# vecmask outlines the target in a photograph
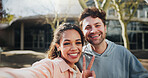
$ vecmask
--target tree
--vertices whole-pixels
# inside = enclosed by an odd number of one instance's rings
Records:
[[[123,2],[119,0],[120,1],[112,0],[114,9],[116,10],[118,17],[118,19],[121,25],[122,31],[122,36],[124,44],[124,46],[128,49],[130,49],[129,41],[127,31],[127,25],[130,21],[134,15],[136,13],[139,2],[139,0],[136,1],[136,2],[132,0],[127,2],[125,1]]]
[[[52,15],[49,14],[45,15],[46,22],[52,26],[50,27],[54,30],[53,31],[55,30],[57,26],[59,26],[60,23],[62,23],[66,22],[68,17],[70,14],[69,13],[71,9],[74,9],[72,7],[76,5],[74,5],[75,1],[71,1],[67,0],[67,3],[54,4],[50,3],[53,5],[54,13],[53,17],[48,17]],[[62,0],[58,0],[56,1],[60,1]],[[62,8],[60,7],[63,6]],[[65,6],[67,7],[64,7]]]
[[[14,16],[14,15],[7,14],[6,16],[1,18],[0,21],[0,23],[9,23],[13,20]]]
[[[59,26],[59,25],[62,20],[62,23],[66,22],[67,18],[67,16],[63,17],[59,17],[59,16],[56,12],[53,18],[50,17],[50,19],[48,13],[46,16],[45,14],[45,19],[48,25],[49,24],[50,24],[52,29],[53,29],[54,32],[57,26]]]
[[[104,9],[102,10],[107,11],[107,9],[110,5],[110,2],[111,0],[94,0],[95,4],[95,8],[96,7],[100,9]],[[88,7],[86,3],[87,2],[89,1],[87,0],[79,0],[79,2],[82,8],[84,9]],[[100,1],[101,3],[98,2]]]

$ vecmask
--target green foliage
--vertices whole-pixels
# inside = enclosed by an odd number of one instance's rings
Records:
[[[0,23],[8,23],[12,21],[14,17],[14,15],[10,15],[8,14],[7,16],[1,19]]]

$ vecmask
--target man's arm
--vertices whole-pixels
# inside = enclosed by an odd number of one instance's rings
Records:
[[[148,78],[148,72],[143,66],[137,58],[133,55],[131,55],[129,61],[129,74],[130,78]]]

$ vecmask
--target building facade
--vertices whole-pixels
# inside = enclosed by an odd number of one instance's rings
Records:
[[[0,47],[6,47],[6,50],[33,50],[43,52],[47,51],[52,40],[53,32],[53,31],[50,24],[45,20],[45,17],[37,18],[40,16],[32,16],[34,17],[30,17],[19,19],[15,21],[8,27],[2,30],[0,30]],[[128,23],[127,30],[128,35],[130,43],[130,50],[135,51],[148,51],[148,11],[148,3],[144,3],[146,2],[140,4],[136,13],[132,20]],[[110,32],[108,33],[107,34],[107,39],[108,39],[120,45],[123,45],[123,40],[121,34],[121,26],[118,20],[117,14],[115,10],[113,8],[109,8],[107,12],[107,20],[106,25],[107,23],[107,32]],[[78,24],[77,18],[78,20],[78,15],[70,15],[73,17],[69,17],[67,18],[67,22]],[[90,1],[91,6],[92,5],[92,1]],[[54,15],[48,15],[51,16],[49,19]],[[61,20],[61,22],[65,20]]]
[[[130,50],[137,51],[141,50],[144,51],[148,51],[148,36],[147,38],[148,34],[148,3],[144,2],[142,3],[140,3],[136,12],[134,16],[128,24],[127,26],[127,30],[128,36],[130,43]],[[107,38],[112,41],[118,44],[123,45],[123,42],[121,34],[121,26],[117,18],[117,14],[115,10],[111,8],[110,8],[107,13],[108,19],[107,18],[108,22],[107,20],[108,28],[108,32],[110,33],[107,33]]]

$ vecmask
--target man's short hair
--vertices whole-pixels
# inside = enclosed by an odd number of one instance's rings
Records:
[[[105,26],[106,16],[105,10],[104,12],[102,9],[99,9],[95,7],[90,7],[92,8],[88,8],[84,9],[84,10],[81,14],[79,18],[80,26],[82,26],[82,20],[87,17],[90,16],[93,18],[97,18],[97,17],[101,19]]]

